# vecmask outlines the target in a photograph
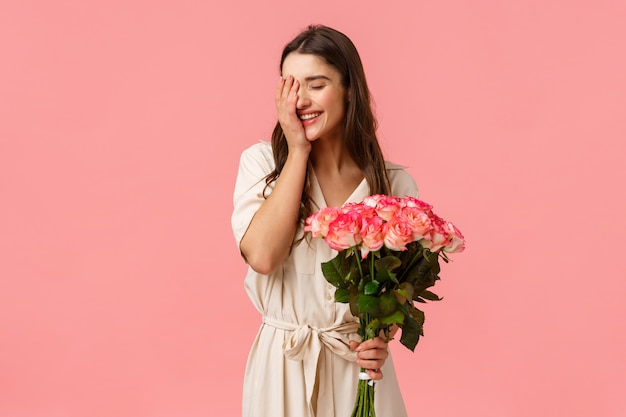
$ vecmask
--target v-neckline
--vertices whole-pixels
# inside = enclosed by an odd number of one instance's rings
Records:
[[[313,168],[309,166],[309,173],[311,189],[311,197],[314,203],[318,208],[318,210],[327,207],[329,207],[326,201],[318,179]],[[349,202],[356,202],[367,196],[367,182],[365,177],[364,177],[348,197],[341,205],[343,205]],[[360,190],[365,187],[366,188],[364,192]]]

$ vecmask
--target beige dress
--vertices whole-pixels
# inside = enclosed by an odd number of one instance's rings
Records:
[[[253,304],[262,316],[262,323],[250,352],[245,372],[243,392],[243,417],[349,417],[353,408],[357,385],[359,369],[355,362],[355,355],[349,348],[349,340],[359,340],[356,330],[358,326],[347,305],[334,302],[334,287],[327,282],[321,272],[320,264],[336,255],[321,239],[312,239],[310,246],[305,241],[294,248],[291,254],[277,270],[269,275],[258,274],[249,267],[245,280],[245,289]],[[274,169],[271,143],[261,142],[250,147],[242,153],[234,195],[233,230],[238,246],[253,216],[263,202],[264,177]],[[377,417],[404,417],[406,412],[397,381],[392,361],[390,356],[383,367],[384,378],[376,383],[375,389]],[[402,196],[408,195],[417,196],[417,188],[413,179],[399,166],[388,163],[387,167],[393,195]],[[314,210],[327,206],[313,170],[309,173]],[[370,193],[364,179],[347,201],[359,202]]]

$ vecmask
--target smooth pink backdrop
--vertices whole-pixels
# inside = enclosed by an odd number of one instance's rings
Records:
[[[337,27],[351,37],[361,52],[380,121],[380,139],[389,159],[407,165],[419,184],[422,198],[434,204],[440,214],[455,221],[468,238],[468,249],[445,268],[437,288],[444,301],[427,305],[426,334],[413,354],[398,345],[392,348],[410,416],[551,417],[626,416],[626,335],[625,198],[626,112],[625,3],[609,0],[459,1],[229,1],[56,1],[2,0],[0,16],[0,415],[8,417],[162,417],[239,416],[245,358],[261,320],[243,293],[244,264],[240,259],[230,230],[231,199],[240,151],[257,141],[268,139],[275,119],[273,96],[281,47],[310,22]]]

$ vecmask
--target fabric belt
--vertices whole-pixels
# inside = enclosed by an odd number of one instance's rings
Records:
[[[352,362],[356,361],[356,355],[345,341],[345,335],[358,332],[359,322],[348,322],[324,328],[319,328],[287,322],[263,316],[263,323],[278,329],[291,332],[283,344],[284,355],[289,359],[303,362],[306,396],[310,411],[312,416],[313,410],[312,398],[317,374],[318,367],[323,346],[344,359]],[[318,410],[319,415],[334,415],[334,408],[332,378],[328,378],[327,384],[325,384],[324,391],[332,394],[323,396],[324,400],[322,406],[330,413],[322,413]],[[325,371],[328,376],[331,370],[330,362],[326,361]]]

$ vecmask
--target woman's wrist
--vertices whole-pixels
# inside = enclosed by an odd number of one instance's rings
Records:
[[[310,153],[310,148],[300,147],[289,148],[286,164],[290,162],[297,164],[308,164],[309,157]]]

